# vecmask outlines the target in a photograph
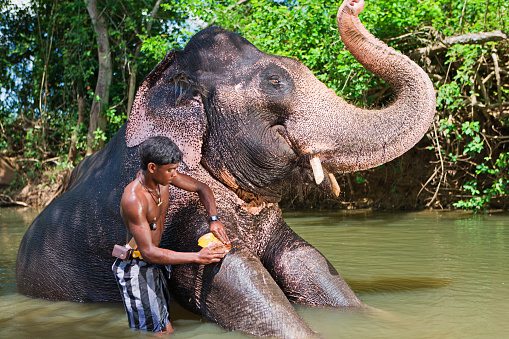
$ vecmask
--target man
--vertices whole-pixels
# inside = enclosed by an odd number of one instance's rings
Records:
[[[197,192],[208,214],[211,231],[225,244],[230,243],[223,224],[218,220],[215,200],[211,189],[205,184],[177,171],[177,167],[182,159],[182,154],[176,145],[167,137],[152,137],[141,144],[139,150],[141,161],[141,169],[137,174],[137,178],[125,187],[119,210],[128,230],[128,236],[133,236],[137,247],[128,260],[117,259],[112,267],[121,292],[131,328],[166,333],[173,332],[168,313],[169,295],[164,274],[168,265],[194,263],[205,265],[219,261],[227,254],[217,246],[203,248],[198,252],[176,252],[159,247],[164,228],[165,217],[169,206],[169,184],[188,191]]]

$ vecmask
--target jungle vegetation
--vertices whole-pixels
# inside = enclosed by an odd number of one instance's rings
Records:
[[[81,0],[71,1],[49,0],[27,0],[23,6],[20,1],[8,0],[0,3],[0,157],[11,159],[17,170],[16,180],[1,192],[0,200],[7,202],[18,201],[33,205],[45,204],[63,191],[67,174],[83,157],[101,148],[127,120],[137,86],[169,50],[183,48],[191,36],[201,28],[216,25],[241,34],[265,52],[296,58],[310,68],[318,78],[352,104],[374,108],[389,104],[394,96],[391,88],[360,66],[344,47],[336,28],[336,12],[341,2],[320,0],[163,0]],[[343,191],[339,200],[331,198],[310,185],[293,183],[284,195],[282,206],[333,208],[460,208],[481,211],[492,208],[507,209],[509,193],[509,38],[509,3],[504,0],[368,0],[360,21],[379,39],[416,61],[428,74],[435,85],[437,96],[437,115],[427,134],[411,151],[387,164],[368,171],[336,175]],[[40,191],[51,192],[44,197]]]

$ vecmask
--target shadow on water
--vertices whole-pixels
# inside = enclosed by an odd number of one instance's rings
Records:
[[[369,280],[345,279],[345,280],[355,293],[365,293],[388,292],[408,291],[426,289],[431,289],[445,287],[452,283],[452,279],[442,278],[420,277],[386,277],[382,278],[376,278]]]

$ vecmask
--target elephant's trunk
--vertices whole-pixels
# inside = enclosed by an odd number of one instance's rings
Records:
[[[328,172],[351,172],[375,167],[396,158],[414,146],[428,130],[435,112],[435,91],[427,74],[417,65],[407,57],[391,48],[371,35],[362,25],[357,16],[365,6],[363,0],[346,0],[340,8],[337,15],[338,27],[344,43],[353,56],[366,68],[393,86],[396,93],[396,100],[389,106],[379,110],[364,110],[348,104],[324,86],[316,92],[314,100],[318,100],[320,113],[318,118],[299,118],[292,121],[294,128],[299,129],[297,124],[309,124],[312,120],[320,129],[318,134],[312,137],[300,135],[293,140],[306,140],[305,144],[299,143],[304,153],[319,159]],[[314,169],[319,167],[314,159]]]

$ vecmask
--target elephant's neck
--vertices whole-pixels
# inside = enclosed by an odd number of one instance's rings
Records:
[[[233,192],[237,198],[243,202],[237,201],[234,202],[240,205],[244,209],[250,213],[257,214],[265,207],[275,205],[267,201],[262,195],[250,192],[247,191],[239,187],[230,187],[213,177],[203,166],[199,166],[198,168],[192,171],[183,171],[187,174],[198,180],[206,183],[216,192],[224,190],[223,192]],[[224,194],[222,198],[226,198],[229,194]],[[219,195],[217,198],[220,199]]]

